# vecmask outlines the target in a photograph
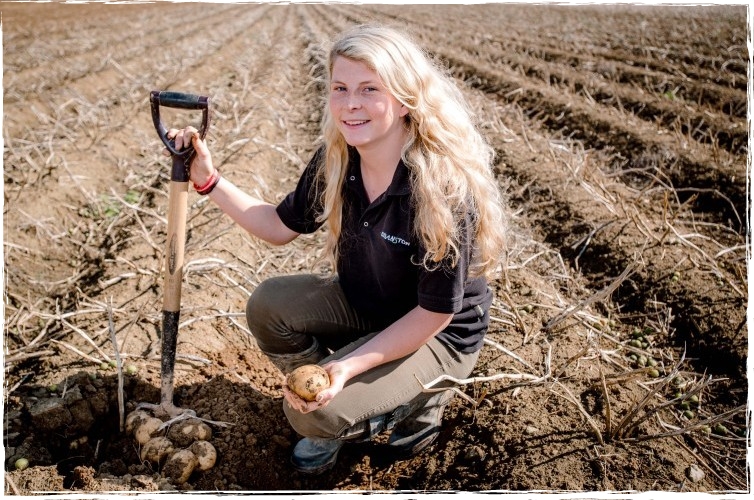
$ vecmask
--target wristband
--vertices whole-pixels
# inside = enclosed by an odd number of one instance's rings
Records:
[[[206,195],[210,193],[218,183],[220,179],[220,175],[218,171],[214,170],[212,174],[206,183],[202,186],[197,186],[194,182],[193,186],[197,193],[201,195]]]

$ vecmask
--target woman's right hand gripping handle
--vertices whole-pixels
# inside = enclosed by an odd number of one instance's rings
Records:
[[[183,129],[169,129],[167,133],[167,138],[175,141],[175,148],[178,152],[190,145],[195,149],[195,155],[189,168],[189,177],[195,186],[205,186],[215,172],[210,152],[205,142],[200,137],[196,128],[190,126]],[[166,149],[162,153],[169,156],[170,152]]]

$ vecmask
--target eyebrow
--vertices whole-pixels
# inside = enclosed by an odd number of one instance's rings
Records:
[[[363,81],[358,83],[357,86],[368,85],[379,85],[379,82],[372,80],[366,80],[368,81]],[[339,80],[333,80],[329,83],[332,85],[333,84],[341,84],[345,85],[346,83]]]

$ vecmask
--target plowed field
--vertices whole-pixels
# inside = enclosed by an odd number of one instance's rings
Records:
[[[747,451],[747,233],[748,229],[747,10],[742,6],[684,7],[484,5],[463,6],[206,4],[82,5],[2,3],[4,114],[4,399],[5,493],[185,490],[341,490],[750,491]],[[496,173],[506,191],[517,233],[501,277],[494,282],[493,321],[476,371],[449,407],[440,439],[422,455],[398,462],[385,455],[384,439],[345,447],[333,472],[313,479],[295,473],[287,461],[297,437],[283,416],[279,372],[259,353],[242,317],[248,295],[264,278],[312,270],[324,235],[303,236],[287,247],[271,247],[244,233],[208,201],[191,191],[175,390],[176,403],[207,419],[233,425],[212,427],[218,464],[178,485],[165,479],[160,469],[140,460],[137,442],[120,430],[119,419],[141,401],[158,402],[162,296],[169,163],[152,124],[148,99],[150,90],[178,90],[212,97],[211,150],[223,175],[246,190],[275,203],[291,190],[317,144],[327,40],[345,27],[370,20],[405,28],[458,79],[497,152]],[[180,126],[195,116],[183,113],[165,120]],[[16,470],[17,459],[27,458],[28,468]]]

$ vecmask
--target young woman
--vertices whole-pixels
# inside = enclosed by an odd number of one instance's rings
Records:
[[[169,131],[179,149],[190,142],[197,152],[189,174],[196,187],[250,233],[274,244],[283,244],[327,224],[326,253],[335,271],[332,276],[301,275],[276,277],[261,283],[248,302],[246,316],[259,347],[285,374],[302,364],[319,363],[328,371],[332,385],[309,403],[284,388],[284,411],[294,429],[304,437],[293,449],[292,464],[300,471],[316,475],[332,467],[344,442],[366,440],[385,430],[392,430],[387,446],[398,454],[415,454],[430,445],[438,435],[443,411],[453,394],[449,391],[424,393],[421,385],[443,374],[464,378],[473,371],[488,324],[492,295],[486,280],[498,267],[504,250],[507,222],[498,187],[491,170],[493,152],[475,126],[463,96],[450,77],[403,34],[382,26],[358,26],[338,36],[329,55],[329,97],[322,124],[324,143],[313,156],[294,190],[276,206],[249,196],[217,174],[205,143],[190,129]]]

